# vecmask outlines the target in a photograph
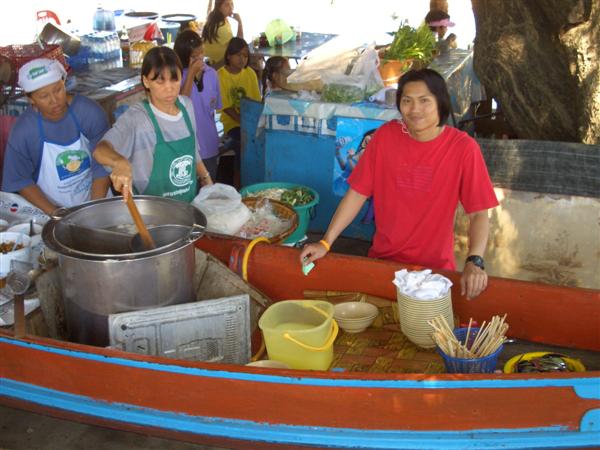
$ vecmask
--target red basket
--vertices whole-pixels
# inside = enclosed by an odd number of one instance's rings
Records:
[[[42,48],[36,42],[35,44],[11,45],[4,47],[0,47],[0,55],[4,56],[10,60],[17,72],[25,63],[37,58],[45,58],[57,60],[68,70],[69,68],[64,56],[62,49],[59,45],[52,44]]]
[[[70,71],[61,47],[55,44],[47,45],[43,48],[38,44],[11,45],[0,48],[0,55],[5,57],[10,60],[16,75],[21,67],[26,63],[37,58],[44,58],[53,59],[59,61],[67,71]],[[3,87],[4,91],[8,92],[7,96],[16,95],[20,95],[23,91],[17,86],[18,75],[14,77],[12,86],[7,86]]]

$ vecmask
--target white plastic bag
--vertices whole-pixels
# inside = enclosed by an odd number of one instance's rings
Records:
[[[376,50],[371,46],[364,50],[355,63],[350,73],[353,76],[358,76],[362,78],[365,84],[366,92],[367,97],[376,93],[384,87],[384,82],[378,69],[380,64],[380,60]]]
[[[202,188],[191,204],[196,207],[206,216],[207,222],[207,231],[212,232],[233,235],[237,233],[241,228],[251,217],[251,212],[241,200],[241,195],[231,186],[219,183]]]
[[[338,36],[312,51],[302,59],[296,69],[287,79],[287,84],[302,84],[314,81],[320,81],[322,72],[344,74],[349,65],[361,52],[365,45],[353,43],[351,39],[342,39]]]

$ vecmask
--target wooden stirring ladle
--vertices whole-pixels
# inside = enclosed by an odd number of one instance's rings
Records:
[[[145,224],[133,199],[133,195],[129,195],[126,202],[130,213],[137,228],[141,238],[143,244],[146,249],[149,250],[156,248],[156,246]]]

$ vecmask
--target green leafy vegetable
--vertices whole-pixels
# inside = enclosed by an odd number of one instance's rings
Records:
[[[364,99],[365,91],[358,86],[337,83],[325,83],[322,93],[322,99],[327,102],[336,103],[352,103],[361,101]]]
[[[394,34],[394,38],[392,43],[384,54],[384,59],[391,60],[403,60],[410,59],[420,61],[425,65],[429,64],[433,58],[436,47],[436,40],[434,35],[426,24],[422,24],[419,28],[415,29],[405,22],[401,22],[399,29]]]
[[[282,193],[281,197],[281,201],[288,204],[292,206],[299,206],[307,204],[313,201],[314,197],[310,190],[309,190],[301,186],[286,190]]]

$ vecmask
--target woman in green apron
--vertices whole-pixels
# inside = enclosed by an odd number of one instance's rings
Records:
[[[179,96],[182,73],[181,63],[174,51],[167,47],[155,47],[146,54],[142,64],[141,77],[148,99],[132,106],[123,113],[94,150],[94,158],[111,172],[110,178],[116,190],[122,192],[126,198],[130,192],[138,194],[162,196],[188,202],[193,200],[197,192],[198,182],[202,185],[212,184],[212,180],[200,157],[199,148],[196,138],[194,111],[190,98]]]

